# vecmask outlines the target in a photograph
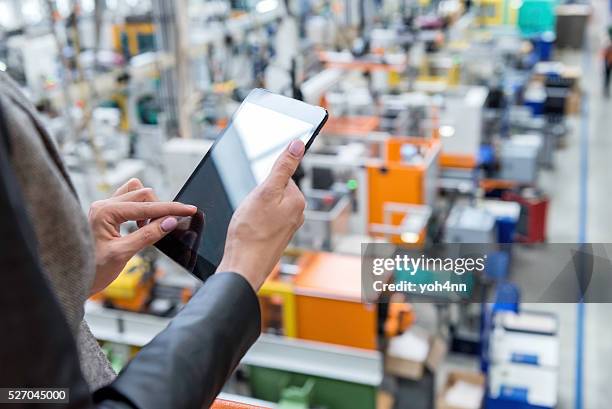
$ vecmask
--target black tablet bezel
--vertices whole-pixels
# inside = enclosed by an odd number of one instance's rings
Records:
[[[241,105],[233,115],[225,130],[218,136],[213,144],[179,191],[173,200],[176,201],[190,184],[195,176],[214,150],[217,144],[224,136],[226,129],[231,127],[235,117],[239,114],[245,102],[249,102],[272,110],[285,115],[298,119],[316,126],[311,136],[305,145],[307,151],[328,119],[328,113],[324,108],[312,105],[290,98],[280,95],[272,93],[264,89],[256,88],[250,92]],[[196,252],[197,260],[192,271],[187,270],[193,275],[203,281],[210,277],[212,274],[204,276],[196,271],[199,265],[204,265],[209,270],[216,270],[216,266]],[[173,240],[178,249],[184,250],[188,250],[186,246],[178,240]],[[179,265],[185,267],[171,257],[161,248],[155,243],[156,247]]]

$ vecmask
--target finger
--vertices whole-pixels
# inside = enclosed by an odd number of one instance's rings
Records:
[[[270,174],[264,183],[273,188],[283,189],[287,184],[296,170],[303,155],[305,148],[304,144],[301,140],[296,139],[285,149],[276,161]]]
[[[142,189],[133,190],[118,196],[114,196],[109,199],[110,201],[123,202],[155,202],[160,201],[152,188],[140,188]],[[139,220],[136,225],[140,228],[147,224],[147,220]],[[133,179],[138,181],[137,179]]]
[[[154,202],[158,201],[157,197],[154,192],[152,188],[141,188],[117,196],[113,196],[110,200],[114,202]]]
[[[187,205],[176,202],[119,202],[109,204],[107,209],[108,213],[116,222],[121,223],[131,220],[142,220],[155,219],[168,216],[192,216],[197,210],[196,206]]]
[[[131,191],[143,188],[144,186],[140,180],[136,178],[131,178],[114,193],[112,197],[114,197],[119,196]]]
[[[130,254],[135,254],[146,247],[155,243],[174,230],[178,224],[178,220],[174,217],[170,216],[150,222],[150,223],[136,231],[125,236],[120,239],[122,247]]]

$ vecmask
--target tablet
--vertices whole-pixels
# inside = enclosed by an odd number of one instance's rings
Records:
[[[157,248],[197,277],[204,281],[215,272],[222,258],[227,230],[233,213],[247,194],[266,178],[279,155],[295,139],[302,139],[307,150],[329,116],[325,109],[260,89],[255,89],[246,98],[233,116],[228,126],[218,138],[173,200],[197,206],[198,212],[192,217],[181,218],[175,230],[155,244]]]

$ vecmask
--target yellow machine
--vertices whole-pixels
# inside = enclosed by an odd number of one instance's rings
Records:
[[[461,79],[461,62],[456,58],[448,58],[447,61],[442,61],[424,56],[419,69],[419,75],[416,82],[421,85],[429,85],[435,88],[458,86]]]
[[[517,25],[518,9],[521,3],[520,1],[512,0],[475,0],[475,6],[477,10],[476,17],[476,23],[481,25],[488,26]]]
[[[321,252],[306,252],[298,257],[296,261],[298,270],[296,274],[284,279],[276,272],[266,282],[259,292],[260,303],[262,308],[262,326],[264,330],[289,337],[367,349],[377,349],[378,306],[374,304],[364,304],[361,295],[361,257]],[[384,322],[385,335],[392,336],[402,332],[410,326],[414,320],[411,307],[400,300],[394,299],[394,304]]]
[[[376,307],[361,304],[360,282],[360,257],[346,256],[329,253],[313,253],[307,252],[297,258],[296,262],[299,270],[290,280],[283,281],[277,273],[264,284],[259,293],[262,310],[263,329],[290,337],[370,349],[376,349]]]
[[[262,327],[278,334],[293,338],[297,338],[296,308],[294,291],[292,283],[284,282],[274,279],[268,279],[258,293],[260,301],[262,316]]]
[[[128,16],[125,22],[120,24],[116,24],[112,27],[113,37],[113,45],[116,51],[121,52],[124,56],[131,57],[146,52],[155,50],[155,26],[149,16]]]
[[[149,300],[154,283],[153,273],[149,262],[139,256],[134,256],[128,262],[125,267],[116,279],[109,286],[99,293],[93,296],[92,299],[106,303],[116,308],[138,312],[142,311]]]

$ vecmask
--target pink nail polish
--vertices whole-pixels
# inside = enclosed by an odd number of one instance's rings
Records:
[[[293,155],[297,157],[301,157],[304,151],[304,144],[301,140],[297,139],[293,141],[292,141],[289,147],[289,152]]]
[[[163,231],[165,232],[169,232],[175,229],[178,223],[177,219],[173,217],[169,217],[162,221],[160,226]]]

